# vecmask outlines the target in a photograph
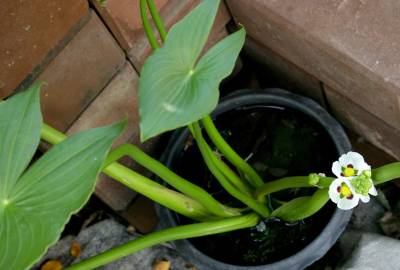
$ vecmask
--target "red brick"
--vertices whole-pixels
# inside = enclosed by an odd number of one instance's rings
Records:
[[[312,0],[308,1],[292,0],[270,1],[256,0],[252,1],[236,0],[227,0],[228,4],[232,13],[236,20],[245,26],[250,36],[263,45],[317,78],[388,124],[400,130],[400,107],[399,103],[400,87],[399,65],[400,61],[400,17],[400,2],[395,0],[381,1],[366,0],[360,1],[328,1]]]
[[[117,144],[127,141],[134,138],[136,142],[139,137],[138,122],[139,122],[137,92],[137,86],[139,78],[136,72],[129,63],[126,62],[119,72],[99,95],[89,106],[68,130],[68,133],[75,132],[79,130],[83,130],[103,125],[111,124],[124,119],[128,119],[128,125],[125,131],[118,140]]]
[[[62,1],[64,0],[41,0],[19,1],[2,1],[0,11],[0,35],[1,39],[0,46],[0,99],[9,95],[20,86],[21,82],[27,80],[24,85],[29,85],[36,76],[59,51],[72,36],[87,21],[88,9],[88,5],[86,1],[78,0]]]
[[[97,16],[93,13],[90,20],[57,56],[48,66],[38,78],[38,80],[43,82],[42,93],[42,110],[44,114],[44,118],[46,122],[61,130],[66,130],[72,123],[90,103],[102,90],[124,63],[125,59],[123,52]]]
[[[94,5],[96,9],[104,20],[122,47],[126,50],[128,50],[133,47],[133,45],[136,41],[138,35],[141,35],[142,29],[141,31],[142,26],[140,14],[140,9],[139,0],[108,0],[105,5],[101,5],[97,0],[90,0]],[[169,0],[154,0],[155,3],[158,9],[162,11]],[[179,2],[175,2],[174,5],[175,5]]]
[[[400,130],[390,126],[375,116],[343,95],[330,88],[326,87],[325,86],[327,99],[334,116],[338,119],[348,128],[359,134],[378,147],[395,158],[400,160],[400,145],[399,141],[400,135]]]
[[[199,3],[199,0],[182,1],[176,0],[169,0],[167,4],[160,10],[160,14],[162,17],[167,29],[170,29],[170,27],[182,18]],[[151,48],[148,42],[144,32],[141,27],[137,32],[135,36],[135,41],[132,45],[131,49],[128,51],[128,55],[137,70],[140,70],[144,63],[146,59],[151,52]],[[231,18],[229,13],[223,1],[221,5],[217,15],[216,20],[213,27],[212,33],[209,39],[209,44],[213,44],[221,38],[220,34],[223,30],[228,22]]]
[[[325,105],[323,90],[319,80],[288,61],[267,48],[253,40],[251,37],[247,37],[244,50],[256,62],[264,67],[266,76],[273,76],[281,86],[290,91],[312,98],[320,104]]]
[[[118,145],[127,142],[139,145],[145,152],[152,153],[157,145],[157,138],[149,141],[143,144],[139,144],[139,126],[138,101],[137,92],[138,76],[136,72],[129,63],[126,63],[122,69],[107,86],[104,90],[90,105],[68,131],[68,134],[87,129],[117,122],[124,118],[128,120],[127,128],[114,145]],[[109,178],[105,175],[101,173],[96,188],[95,193],[112,208],[117,211],[125,209],[135,195],[135,193],[118,182]],[[142,169],[137,165],[125,158],[123,163],[136,171],[148,177],[150,174]]]

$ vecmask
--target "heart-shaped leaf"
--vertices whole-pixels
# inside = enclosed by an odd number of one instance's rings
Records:
[[[57,240],[70,216],[81,208],[88,199],[94,188],[96,180],[111,144],[124,128],[122,123],[92,130],[75,135],[55,146],[23,173],[38,144],[40,136],[40,129],[42,124],[38,97],[39,87],[35,86],[32,90],[19,94],[0,104],[0,162],[1,166],[0,177],[0,269],[26,269],[42,256],[48,247]]]
[[[217,105],[219,94],[218,88],[221,81],[232,72],[234,65],[245,39],[245,30],[241,29],[219,42],[212,48],[199,60],[200,55],[206,42],[215,18],[220,2],[216,0],[205,0],[182,20],[172,27],[162,48],[156,50],[147,60],[142,70],[139,85],[140,125],[140,135],[142,142],[163,132],[187,125],[202,118],[211,112]]]

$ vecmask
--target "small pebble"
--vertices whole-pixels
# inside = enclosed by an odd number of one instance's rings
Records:
[[[169,270],[171,266],[171,262],[167,260],[158,260],[160,261],[156,261],[153,266],[153,270]]]
[[[128,233],[133,234],[136,232],[136,228],[134,226],[130,225],[129,225],[126,230]]]
[[[50,260],[48,261],[44,264],[41,266],[41,270],[62,270],[63,268],[63,266],[60,261],[56,260]]]
[[[73,242],[71,246],[70,252],[71,256],[76,257],[74,258],[78,258],[81,254],[81,247],[79,243],[77,242]]]

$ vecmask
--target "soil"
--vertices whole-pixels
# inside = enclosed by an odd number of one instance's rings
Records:
[[[287,176],[307,175],[311,172],[330,172],[332,161],[336,159],[338,154],[331,139],[322,127],[315,121],[309,117],[299,112],[275,106],[255,106],[251,107],[242,107],[218,117],[215,122],[218,128],[230,145],[243,157],[247,158],[250,163],[264,179],[272,180]],[[259,265],[274,262],[294,254],[311,242],[321,231],[326,225],[335,208],[329,202],[322,211],[310,218],[294,223],[288,223],[275,218],[271,218],[263,221],[256,227],[223,234],[194,239],[190,241],[201,251],[211,257],[223,262],[239,265]],[[242,206],[222,189],[219,184],[208,171],[197,148],[196,144],[188,144],[182,146],[182,150],[173,166],[174,171],[206,189],[218,200],[228,205],[237,206]],[[294,197],[311,194],[312,189],[297,189],[278,193],[271,198],[273,208],[279,206],[279,201],[287,201]],[[180,224],[190,223],[190,220],[177,216]]]

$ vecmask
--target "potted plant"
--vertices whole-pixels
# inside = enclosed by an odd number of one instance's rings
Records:
[[[141,0],[141,12],[146,32],[155,51],[148,59],[141,73],[140,90],[141,139],[144,140],[163,132],[185,126],[189,129],[205,163],[215,180],[233,200],[223,201],[206,189],[180,176],[133,145],[124,144],[107,155],[109,147],[122,128],[121,124],[93,130],[70,138],[42,122],[38,99],[39,85],[0,103],[0,211],[0,269],[28,269],[57,238],[71,214],[80,209],[93,190],[95,179],[100,170],[107,175],[192,221],[152,233],[69,267],[69,269],[93,269],[150,246],[164,242],[222,233],[250,228],[263,232],[277,218],[286,222],[299,222],[319,212],[331,199],[339,208],[349,210],[356,206],[360,201],[367,202],[370,195],[376,195],[375,186],[400,176],[400,161],[372,170],[359,154],[352,152],[343,155],[332,164],[332,172],[336,177],[327,177],[318,171],[304,176],[285,177],[267,182],[245,157],[241,157],[227,142],[216,127],[210,114],[218,102],[218,86],[221,80],[231,72],[245,38],[245,32],[243,28],[221,41],[202,56],[200,56],[215,17],[219,1],[205,0],[171,29],[167,36],[152,0]],[[316,252],[325,252],[333,242],[325,242],[327,232],[333,234],[333,239],[338,237],[351,212],[335,211],[332,219],[337,223],[330,221],[319,237],[304,249]],[[169,185],[162,185],[121,165],[118,161],[125,154],[154,173]],[[41,138],[55,146],[42,158],[24,172]],[[300,105],[298,96],[290,102],[279,104],[302,110],[308,117],[318,121],[315,115],[320,109],[314,104]],[[348,144],[340,128],[328,129],[329,134],[342,134],[338,140],[332,139],[338,155],[347,150]],[[146,3],[149,8],[165,45],[160,47],[151,31],[147,18]],[[306,188],[306,194],[297,193],[294,198],[280,198],[276,193],[295,188]],[[286,268],[304,268],[310,261],[301,264],[295,257],[286,259]],[[326,114],[318,124],[327,126],[334,123]],[[277,269],[278,265],[264,265],[254,269]],[[235,266],[220,263],[218,269],[235,269]],[[268,92],[269,99],[279,100],[277,92],[273,96]],[[277,135],[278,140],[287,141],[283,135]],[[206,133],[211,141],[205,138]],[[257,97],[264,98],[264,94]]]
[[[333,160],[339,155],[349,152],[351,148],[348,138],[339,124],[322,108],[312,100],[292,94],[280,89],[266,89],[264,90],[240,90],[223,99],[213,113],[218,129],[235,149],[240,151],[265,179],[273,180],[280,178],[304,174],[314,171],[329,171]],[[276,218],[267,218],[256,227],[238,232],[229,232],[221,235],[178,241],[174,243],[179,252],[200,269],[302,269],[322,257],[335,242],[347,224],[352,211],[344,211],[328,205],[316,215],[299,222],[288,223]],[[233,200],[215,184],[215,180],[202,162],[202,157],[195,144],[188,144],[191,140],[188,130],[178,130],[173,135],[162,159],[165,164],[186,179],[191,179],[214,194],[218,198],[227,202]],[[163,207],[158,207],[161,226],[165,228],[176,226],[183,222],[190,222]],[[291,198],[299,195],[300,190],[291,189],[292,194],[281,194]],[[319,150],[323,144],[323,151]],[[274,199],[274,195],[269,199]]]

